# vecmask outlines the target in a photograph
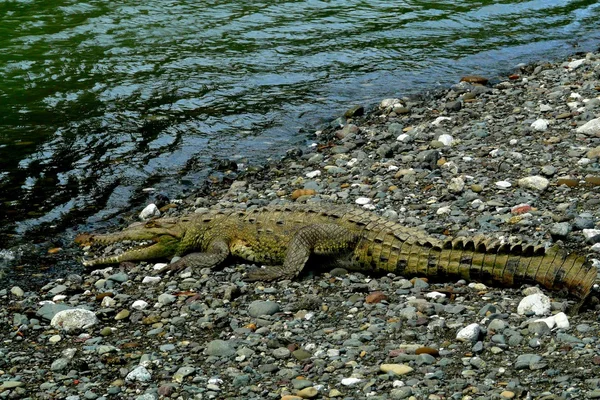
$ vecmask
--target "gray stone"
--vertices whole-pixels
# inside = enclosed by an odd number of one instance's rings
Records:
[[[92,327],[98,323],[98,319],[94,313],[88,310],[80,309],[66,309],[55,314],[50,323],[52,327],[63,329],[66,333],[78,331]]]
[[[258,317],[264,315],[272,315],[280,311],[280,306],[278,303],[271,301],[264,301],[258,300],[251,303],[248,308],[248,314],[252,317]]]
[[[234,345],[231,341],[217,340],[213,340],[208,343],[206,347],[206,354],[210,356],[227,357],[235,354],[236,353]]]

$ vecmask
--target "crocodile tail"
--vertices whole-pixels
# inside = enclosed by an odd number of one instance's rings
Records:
[[[589,263],[585,257],[574,253],[568,254],[557,245],[547,249],[539,245],[524,245],[520,244],[510,245],[476,238],[474,239],[456,239],[445,242],[439,253],[437,273],[438,277],[454,278],[459,277],[467,280],[508,287],[513,287],[525,284],[536,284],[553,291],[567,290],[570,294],[579,299],[585,299],[589,294],[597,276],[597,269]]]

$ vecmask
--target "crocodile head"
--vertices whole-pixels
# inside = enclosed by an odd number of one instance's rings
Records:
[[[186,232],[186,227],[178,218],[162,218],[146,222],[136,223],[131,225],[120,232],[108,234],[86,236],[86,240],[79,238],[80,242],[84,241],[93,246],[96,244],[101,245],[106,245],[128,241],[143,242],[140,246],[134,248],[117,255],[84,260],[83,263],[86,267],[92,267],[97,265],[119,263],[125,261],[136,261],[161,258],[169,258],[177,254],[181,246],[182,239]]]

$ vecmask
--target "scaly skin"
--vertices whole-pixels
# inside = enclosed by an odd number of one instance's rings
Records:
[[[566,290],[579,299],[586,299],[596,278],[596,268],[587,263],[585,258],[573,253],[568,255],[556,246],[546,250],[543,246],[525,245],[509,245],[481,236],[440,241],[417,229],[406,227],[361,209],[331,206],[293,206],[262,207],[249,211],[210,211],[177,218],[163,218],[133,225],[118,233],[92,236],[93,243],[107,244],[127,240],[154,240],[154,244],[149,247],[129,251],[115,256],[84,261],[86,266],[181,256],[180,260],[168,266],[167,270],[179,270],[186,267],[200,268],[217,266],[232,255],[254,262],[268,264],[267,268],[251,271],[248,275],[249,280],[291,279],[299,274],[311,255],[330,264],[362,271],[386,271],[405,276],[425,276],[436,280],[462,278],[469,280],[510,287],[526,283],[537,284],[551,290]]]

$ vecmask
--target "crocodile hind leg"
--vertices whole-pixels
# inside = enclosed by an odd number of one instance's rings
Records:
[[[278,279],[291,279],[297,276],[302,270],[311,254],[334,256],[350,253],[354,248],[358,240],[358,235],[341,226],[334,224],[313,224],[302,228],[295,233],[288,245],[283,265],[271,266],[264,268],[251,271],[247,275],[246,280],[251,281],[270,281]]]
[[[211,242],[206,251],[207,252],[196,252],[187,254],[175,262],[168,265],[159,271],[161,273],[168,271],[180,271],[187,267],[198,268],[211,268],[223,263],[230,254],[230,250],[226,241],[222,239],[218,239]]]

